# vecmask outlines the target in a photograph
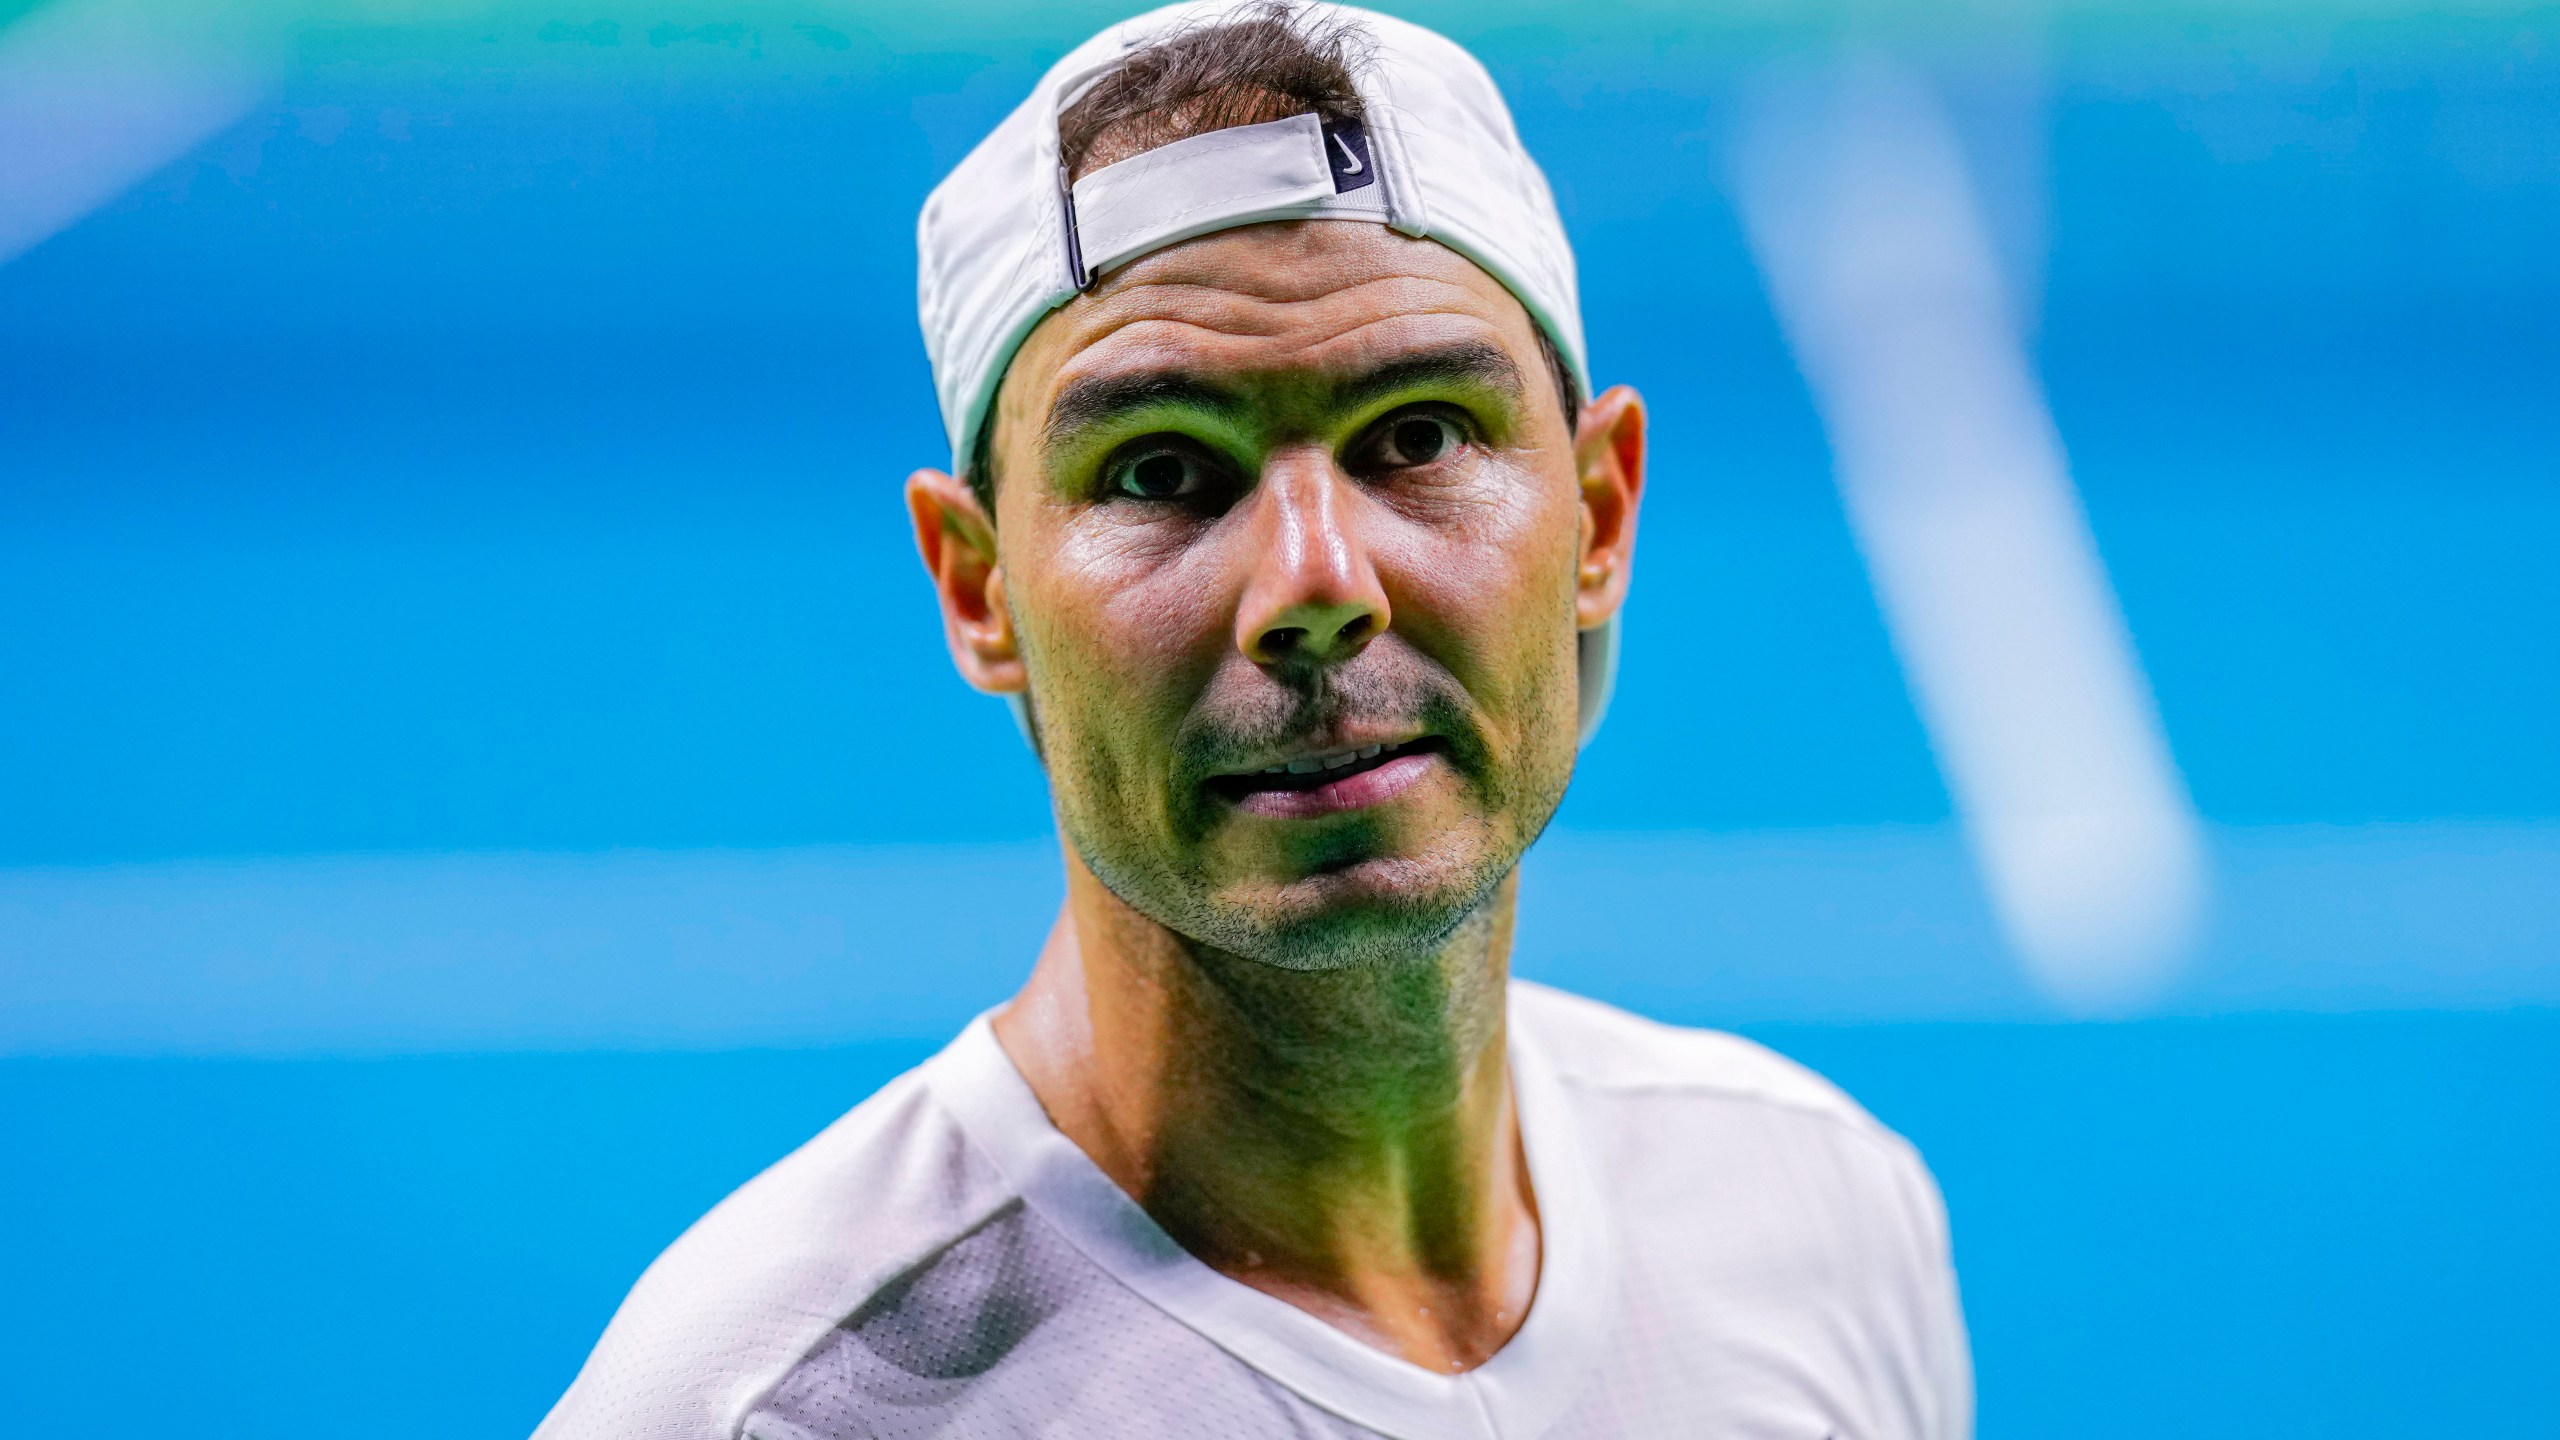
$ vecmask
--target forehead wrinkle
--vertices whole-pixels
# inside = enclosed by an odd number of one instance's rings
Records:
[[[1304,316],[1310,307],[1348,306],[1359,312],[1322,326],[1328,333],[1289,347],[1298,356],[1347,344],[1361,347],[1360,332],[1382,325],[1443,317],[1470,322],[1501,348],[1518,349],[1512,330],[1535,327],[1515,297],[1471,261],[1431,241],[1396,239],[1391,260],[1369,238],[1376,228],[1363,222],[1296,222],[1270,229],[1337,231],[1343,243],[1282,243],[1259,227],[1204,238],[1140,259],[1035,330],[1024,358],[1044,351],[1057,358],[1042,388],[1053,398],[1085,372],[1136,369],[1153,357],[1162,369],[1195,368],[1233,372],[1342,366],[1237,365],[1227,355],[1199,364],[1218,350],[1286,336],[1293,329],[1313,328]],[[999,412],[1037,427],[1039,400],[1008,383],[1000,396]],[[1261,264],[1221,263],[1220,249],[1242,242],[1265,254]],[[1326,279],[1320,288],[1277,288],[1282,281]],[[1133,340],[1130,354],[1106,356],[1095,352],[1124,348],[1111,342]],[[1332,260],[1347,249],[1353,264]]]
[[[1213,368],[1243,372],[1266,367],[1226,359],[1227,352],[1274,351],[1292,356],[1337,349],[1381,355],[1422,348],[1438,348],[1457,341],[1461,332],[1480,332],[1491,342],[1501,331],[1486,318],[1460,309],[1429,308],[1353,317],[1318,334],[1291,336],[1285,331],[1236,331],[1180,317],[1149,316],[1114,328],[1113,337],[1144,331],[1118,347],[1130,355],[1172,361],[1166,368],[1188,368],[1194,357],[1210,357]],[[1376,331],[1438,321],[1457,321],[1457,325],[1428,324],[1428,335],[1409,342],[1376,337]],[[1107,371],[1145,366],[1146,360],[1124,361],[1115,355],[1087,365],[1070,365],[1061,374],[1089,368]],[[1100,338],[1078,353],[1078,361],[1104,347]],[[1267,368],[1303,368],[1294,363],[1285,362]],[[1286,342],[1276,347],[1265,342]]]
[[[1237,332],[1183,318],[1158,315],[1128,318],[1083,346],[1057,376],[1067,391],[1120,374],[1166,380],[1183,375],[1196,376],[1204,389],[1217,390],[1223,377],[1253,378],[1300,371],[1335,375],[1356,386],[1371,373],[1410,357],[1426,363],[1457,358],[1469,362],[1441,368],[1468,371],[1500,388],[1516,388],[1520,368],[1503,343],[1502,327],[1491,318],[1468,309],[1437,307],[1358,317],[1347,326],[1291,343],[1281,354],[1236,356],[1220,352],[1263,350],[1260,341],[1281,338],[1280,333]],[[1443,319],[1461,322],[1456,327],[1433,325],[1429,335],[1391,341],[1366,332]],[[1159,332],[1128,340],[1127,355],[1082,364],[1109,340],[1136,331]],[[1324,352],[1349,350],[1345,359],[1328,358]],[[1081,369],[1100,372],[1089,377],[1076,375]],[[1227,396],[1209,402],[1223,406]]]
[[[1120,292],[1095,297],[1100,314],[1091,319],[1100,330],[1082,343],[1088,348],[1121,329],[1154,320],[1174,321],[1244,335],[1276,334],[1298,323],[1290,313],[1330,305],[1360,305],[1371,298],[1362,293],[1382,286],[1424,293],[1390,295],[1383,303],[1385,316],[1432,313],[1474,313],[1490,298],[1453,279],[1402,273],[1356,277],[1309,294],[1273,296],[1206,281],[1172,278],[1139,282]],[[1201,312],[1222,312],[1215,318],[1231,321],[1225,328]],[[1147,304],[1146,300],[1163,300],[1171,303]]]
[[[1490,295],[1453,274],[1419,274],[1407,268],[1348,275],[1309,290],[1256,290],[1253,279],[1277,279],[1281,272],[1244,272],[1241,284],[1183,274],[1143,274],[1092,295],[1097,307],[1120,307],[1153,294],[1231,302],[1258,310],[1299,305],[1322,305],[1330,300],[1348,300],[1373,287],[1419,287],[1423,290],[1449,290],[1476,300],[1490,300]],[[1491,290],[1509,296],[1508,290]]]

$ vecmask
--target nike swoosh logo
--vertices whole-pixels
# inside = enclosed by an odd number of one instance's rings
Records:
[[[1358,175],[1366,168],[1359,158],[1352,152],[1339,134],[1328,136],[1342,155],[1345,168],[1343,173],[1347,175]]]

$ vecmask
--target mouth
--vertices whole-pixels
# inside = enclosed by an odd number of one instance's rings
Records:
[[[1208,790],[1244,810],[1277,818],[1313,818],[1381,803],[1394,797],[1422,777],[1446,749],[1446,742],[1434,735],[1391,744],[1371,744],[1326,751],[1311,751],[1251,772],[1216,776],[1208,782]]]

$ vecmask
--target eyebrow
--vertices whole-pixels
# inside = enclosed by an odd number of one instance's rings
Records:
[[[1165,406],[1203,410],[1223,416],[1233,416],[1247,407],[1243,396],[1180,370],[1155,370],[1081,379],[1068,383],[1053,402],[1044,430],[1046,443],[1055,446],[1072,437],[1076,432],[1131,412]]]
[[[1406,355],[1336,385],[1331,399],[1337,408],[1354,408],[1402,391],[1435,384],[1466,383],[1494,390],[1516,405],[1525,388],[1519,367],[1501,347],[1477,340],[1442,346]]]
[[[1212,381],[1178,367],[1091,377],[1068,383],[1053,402],[1044,428],[1044,439],[1054,447],[1079,431],[1135,411],[1167,406],[1196,409],[1231,418],[1250,407],[1242,390]],[[1333,408],[1354,408],[1398,392],[1434,384],[1469,383],[1494,390],[1516,404],[1524,389],[1520,368],[1503,349],[1490,343],[1469,341],[1409,353],[1334,384],[1328,397]]]

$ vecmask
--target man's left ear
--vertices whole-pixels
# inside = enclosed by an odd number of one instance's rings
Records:
[[[1588,630],[1608,622],[1622,606],[1627,590],[1645,472],[1646,414],[1642,398],[1631,386],[1619,385],[1604,392],[1581,409],[1575,437],[1575,455],[1581,494],[1581,537],[1576,603],[1578,627]]]

